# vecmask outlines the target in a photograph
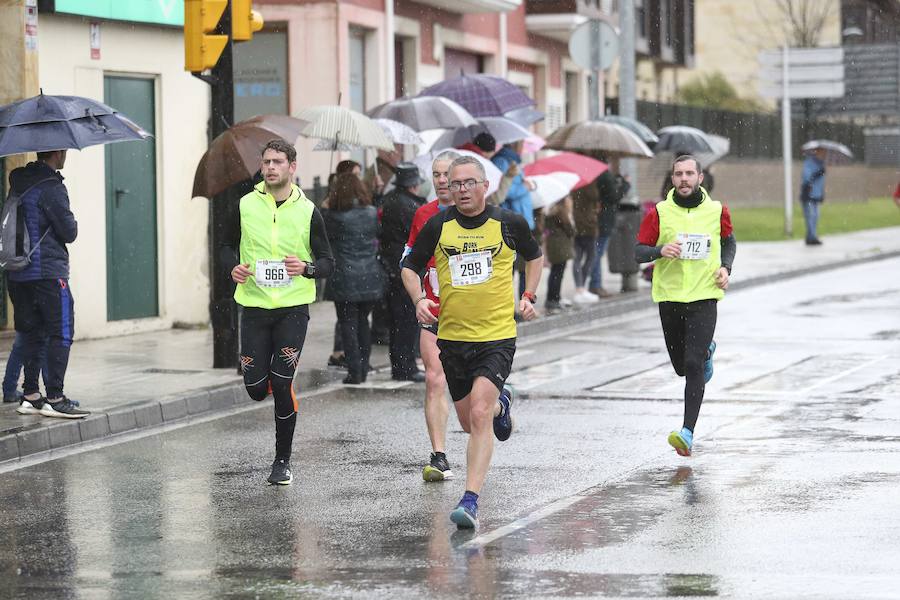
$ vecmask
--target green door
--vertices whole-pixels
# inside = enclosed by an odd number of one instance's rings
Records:
[[[156,176],[156,152],[154,139],[109,144],[105,147],[107,228],[107,286],[108,320],[116,320],[150,317],[159,315],[158,302]],[[105,103],[135,121],[151,133],[155,134],[155,81],[148,79],[107,76],[104,82]]]

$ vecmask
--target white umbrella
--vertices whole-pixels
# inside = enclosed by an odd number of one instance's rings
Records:
[[[395,144],[412,145],[423,145],[425,141],[411,128],[405,124],[391,119],[383,118],[375,118],[374,120],[385,132],[388,136]]]
[[[498,168],[489,160],[473,152],[465,150],[453,150],[459,154],[476,158],[484,168],[489,185],[487,196],[498,189],[502,174]],[[418,166],[421,175],[429,181],[431,181],[432,171],[432,164],[434,160],[443,150],[434,150],[414,158],[412,162]]]
[[[700,153],[715,153],[714,144],[707,133],[697,128],[680,125],[662,127],[657,133],[659,139],[654,148],[654,152],[671,151],[677,153],[695,154]]]
[[[801,149],[805,153],[810,153],[818,149],[824,149],[826,152],[826,162],[829,164],[845,164],[851,162],[853,157],[852,151],[845,145],[829,140],[812,140],[802,145]]]
[[[382,128],[366,115],[345,107],[333,105],[323,105],[305,108],[299,111],[297,117],[311,122],[300,132],[303,136],[327,140],[335,144],[381,149],[388,151],[394,151],[394,145]]]
[[[725,137],[713,134],[706,134],[713,149],[713,152],[707,153],[699,153],[695,154],[696,158],[700,161],[702,167],[704,168],[716,162],[725,156],[730,152],[730,139]]]
[[[476,124],[474,117],[460,105],[450,99],[438,96],[426,96],[413,98],[405,97],[382,104],[368,111],[369,116],[375,118],[387,118],[403,123],[416,131],[421,131],[431,129],[452,129]]]
[[[439,137],[432,145],[432,149],[453,148],[463,145],[471,141],[480,133],[487,132],[494,137],[498,146],[524,140],[533,135],[533,133],[512,120],[502,117],[484,117],[479,119],[476,125],[449,130]]]
[[[566,197],[580,180],[580,178],[577,174],[566,172],[555,172],[550,174],[538,175],[526,178],[536,185],[536,189],[531,191],[532,203],[532,208],[547,208]]]

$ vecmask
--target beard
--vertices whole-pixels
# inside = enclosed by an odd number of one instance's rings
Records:
[[[693,196],[698,192],[700,187],[699,181],[697,184],[691,187],[689,193],[685,194],[683,193],[681,187],[676,187],[675,189],[677,194],[683,198],[687,198]]]

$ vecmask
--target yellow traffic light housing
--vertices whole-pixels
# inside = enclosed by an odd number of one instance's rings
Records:
[[[184,0],[185,16],[184,24],[185,70],[192,72],[200,72],[215,66],[228,42],[228,35],[210,35],[215,30],[222,15],[228,4],[228,0]]]
[[[258,12],[252,9],[252,0],[232,0],[232,40],[235,42],[251,40],[254,32],[259,31],[263,28],[264,22],[262,15]]]

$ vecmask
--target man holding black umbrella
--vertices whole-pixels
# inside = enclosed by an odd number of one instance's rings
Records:
[[[24,359],[24,396],[17,410],[20,414],[40,414],[50,417],[77,419],[90,414],[64,395],[63,388],[74,331],[74,304],[69,283],[69,256],[66,246],[77,238],[77,223],[70,207],[67,191],[60,173],[66,162],[66,150],[38,152],[38,160],[15,170],[10,174],[11,193],[20,195],[20,211],[24,212],[24,225],[32,242],[31,262],[21,270],[7,272],[9,294],[15,310],[15,329],[25,338]],[[41,351],[45,338],[49,340],[47,351],[47,379],[45,383],[46,398],[39,394],[38,375],[41,369]]]

